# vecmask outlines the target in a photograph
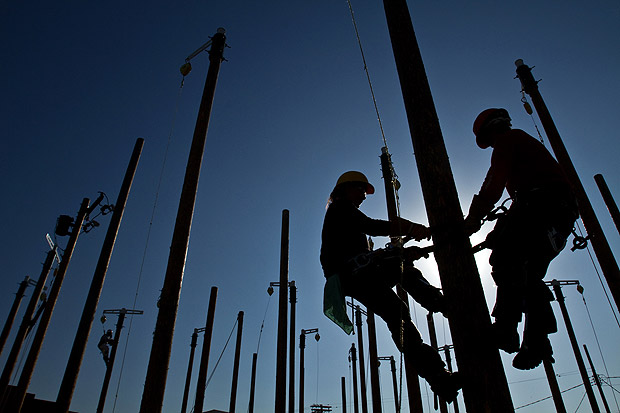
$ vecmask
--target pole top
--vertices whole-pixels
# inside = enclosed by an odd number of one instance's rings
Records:
[[[220,27],[217,29],[217,33],[220,34],[225,34],[226,32],[226,30],[222,27]]]

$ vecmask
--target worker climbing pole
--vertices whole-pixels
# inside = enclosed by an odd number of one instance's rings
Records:
[[[515,63],[517,76],[521,82],[524,91],[531,97],[535,108],[546,132],[549,141],[558,161],[568,178],[577,199],[579,211],[585,227],[588,232],[594,250],[618,310],[620,310],[620,270],[583,186],[546,105],[538,89],[538,85],[531,72],[531,68],[518,59]]]
[[[514,410],[506,378],[498,351],[489,339],[491,324],[482,286],[469,241],[465,233],[461,208],[428,82],[407,5],[405,0],[384,0],[384,6],[411,135],[420,180],[434,245],[434,255],[438,266],[443,292],[448,303],[447,314],[459,369],[464,378],[463,395],[468,412],[509,412]]]

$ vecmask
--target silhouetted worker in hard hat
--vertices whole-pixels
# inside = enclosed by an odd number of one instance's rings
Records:
[[[109,363],[109,348],[114,342],[113,338],[113,334],[112,330],[107,330],[102,336],[99,341],[98,346],[102,354],[104,361],[107,366]]]
[[[351,170],[340,176],[330,196],[322,231],[322,242],[320,258],[326,281],[324,300],[324,313],[349,334],[353,327],[346,313],[345,295],[357,300],[386,322],[396,346],[415,364],[418,374],[427,380],[434,392],[450,403],[455,399],[461,386],[458,374],[449,373],[437,351],[423,342],[419,332],[412,322],[408,306],[392,289],[398,283],[428,310],[436,312],[444,310],[444,299],[439,289],[430,285],[410,261],[403,263],[399,257],[368,259],[371,249],[367,236],[406,236],[418,240],[430,238],[431,233],[428,227],[400,218],[393,221],[371,219],[358,209],[368,194],[374,194],[374,188],[363,173]]]
[[[488,236],[484,244],[493,250],[489,260],[492,267],[492,276],[497,286],[496,301],[492,314],[495,319],[493,326],[493,334],[499,348],[509,353],[518,352],[511,363],[515,368],[524,370],[536,367],[545,359],[552,361],[552,349],[547,335],[557,331],[557,325],[550,302],[554,297],[543,280],[550,263],[564,247],[578,216],[576,201],[567,179],[560,166],[541,142],[521,130],[511,128],[511,119],[505,109],[488,109],[480,113],[473,125],[477,145],[482,149],[493,147],[491,165],[479,193],[474,196],[465,221],[466,230],[470,235],[479,230],[485,218],[500,199],[505,188],[512,200],[511,206],[504,215],[500,216],[493,230]],[[521,344],[517,328],[522,317],[525,313],[525,324]]]

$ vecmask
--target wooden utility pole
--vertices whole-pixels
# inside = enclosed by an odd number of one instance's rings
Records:
[[[287,304],[288,267],[289,261],[289,211],[285,209],[282,213],[281,246],[280,273],[279,306],[277,336],[276,367],[275,411],[275,413],[285,413],[286,405],[286,385],[287,337],[287,317],[288,313]]]
[[[369,365],[371,385],[371,390],[373,409],[373,413],[382,413],[381,391],[379,377],[379,366],[377,345],[376,336],[375,318],[373,312],[367,310],[367,319],[369,343]]]
[[[399,400],[398,387],[396,375],[396,365],[395,360],[393,356],[388,356],[386,357],[378,357],[378,360],[389,360],[390,364],[392,379],[394,399],[395,401],[395,412],[400,413],[400,407]]]
[[[368,413],[367,396],[366,381],[365,370],[364,355],[364,351],[361,314],[362,314],[361,308],[357,304],[355,307],[355,322],[357,329],[359,354],[358,358],[359,362],[360,390],[361,405],[362,409],[362,413]]]
[[[396,202],[396,189],[397,185],[390,154],[387,147],[383,147],[380,157],[382,173],[384,183],[388,216],[389,220],[395,220],[398,216],[398,210]],[[418,373],[410,357],[405,354],[404,359],[410,413],[423,413],[423,407]],[[409,296],[402,286],[396,285],[396,291],[399,298],[409,306]],[[399,242],[398,238],[393,238],[392,242]]]
[[[586,345],[584,343],[583,347],[591,369],[594,379],[595,383],[597,387],[605,408],[606,413],[611,413],[611,411],[604,393],[602,387],[598,374],[597,374],[593,363]]]
[[[27,275],[20,284],[15,298],[4,326],[0,335],[0,355],[2,352],[3,348],[13,324],[22,299],[24,297],[24,293],[26,289],[30,283],[30,279]]]
[[[352,368],[353,383],[353,395],[354,413],[359,413],[358,391],[357,374],[357,360],[355,344],[353,342],[350,351],[350,360]]]
[[[431,346],[436,350],[439,350],[437,339],[436,330],[435,326],[433,313],[429,312],[427,315],[427,321]],[[438,401],[440,413],[448,413],[448,409],[447,404],[444,400],[440,398],[435,394],[435,408]]]
[[[600,174],[594,175],[594,179],[599,189],[610,214],[615,225],[620,234],[620,211],[603,176]]]
[[[255,386],[256,377],[257,359],[258,354],[257,353],[253,353],[251,373],[251,378],[250,391],[249,400],[248,413],[253,413],[254,411]]]
[[[411,136],[426,209],[433,235],[434,251],[444,295],[448,304],[447,314],[455,348],[455,353],[460,373],[466,378],[463,389],[465,404],[469,413],[486,412],[510,412],[514,410],[500,356],[491,339],[491,322],[480,278],[472,252],[471,244],[464,230],[463,215],[430,89],[411,20],[406,0],[384,0],[384,6]]]
[[[144,142],[143,138],[137,138],[120,190],[95,270],[78,328],[56,401],[57,413],[68,412],[77,381],[79,372],[99,300],[116,239],[123,215]]]
[[[304,405],[305,401],[304,398],[305,392],[304,388],[305,382],[305,337],[306,334],[316,333],[315,339],[318,341],[319,337],[318,332],[318,328],[311,329],[301,329],[300,340],[299,348],[300,348],[299,383],[299,412],[304,412]]]
[[[186,413],[190,387],[193,365],[195,350],[197,343],[198,333],[204,331],[204,328],[195,328],[193,333],[191,337],[190,350],[190,354],[187,371],[183,397],[182,402],[181,413]]]
[[[125,317],[127,314],[134,315],[142,315],[144,311],[138,310],[129,310],[125,308],[117,310],[105,310],[103,314],[118,314],[118,318],[115,335],[112,344],[108,362],[106,364],[106,371],[96,413],[102,413],[104,408],[105,402],[113,368],[121,332],[124,322]],[[58,408],[64,410],[64,406],[58,406]]]
[[[15,337],[13,344],[5,362],[4,368],[0,377],[0,400],[5,401],[7,394],[7,389],[20,352],[25,338],[33,323],[32,317],[35,312],[40,297],[53,263],[56,253],[57,248],[55,245],[47,254],[42,270],[35,287],[28,305],[22,317],[22,321]],[[2,403],[0,403],[0,411],[2,411]]]
[[[341,377],[341,387],[342,407],[342,411],[345,413],[347,412],[346,403],[346,390],[345,377]],[[299,412],[302,413],[304,412]]]
[[[543,359],[543,365],[549,384],[552,396],[557,413],[567,413],[561,394],[559,386],[551,360]]]
[[[176,219],[164,282],[159,303],[159,308],[141,403],[140,413],[159,413],[162,409],[178,307],[197,192],[198,183],[209,122],[219,70],[222,61],[226,38],[223,29],[219,29],[212,39],[209,55],[210,63],[195,127]]]
[[[37,362],[38,358],[51,318],[65,276],[80,233],[82,230],[82,225],[88,211],[90,201],[88,198],[84,198],[73,224],[73,228],[56,275],[48,296],[37,330],[34,337],[14,394],[15,408],[10,412],[20,412]]]
[[[229,413],[235,413],[237,388],[240,357],[241,345],[242,334],[243,330],[243,326],[244,312],[240,311],[237,318],[237,332],[233,371],[231,389],[231,395],[229,407]]]
[[[517,76],[520,80],[524,91],[530,96],[547,135],[549,142],[558,161],[569,180],[577,199],[579,212],[586,230],[590,237],[591,243],[617,307],[620,312],[620,270],[583,186],[547,107],[538,89],[538,85],[531,72],[531,68],[524,64],[519,58],[515,63],[517,67]]]
[[[291,310],[290,311],[289,343],[289,404],[289,413],[294,413],[295,405],[295,343],[296,339],[295,334],[296,305],[297,299],[297,289],[294,281],[293,280],[289,282],[290,295],[289,298]]]
[[[567,330],[568,335],[576,360],[578,367],[591,407],[593,413],[600,413],[600,410],[596,400],[585,365],[584,361],[579,348],[576,337],[565,303],[564,297],[561,290],[561,285],[578,285],[578,281],[559,281],[554,279],[549,283],[552,287],[557,301],[560,307],[561,311]]]
[[[204,396],[206,386],[208,365],[209,359],[214,320],[215,311],[218,287],[212,287],[211,290],[206,323],[205,328],[205,333],[203,339],[203,346],[201,354],[199,373],[197,381],[195,401],[193,412],[203,412]]]

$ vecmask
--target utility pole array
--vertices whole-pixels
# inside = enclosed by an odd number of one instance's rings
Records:
[[[27,275],[19,285],[19,287],[15,299],[7,317],[7,319],[0,335],[0,354],[1,354],[10,331],[12,327],[14,321],[26,288],[30,285],[35,285],[34,280],[30,280],[30,279]]]

